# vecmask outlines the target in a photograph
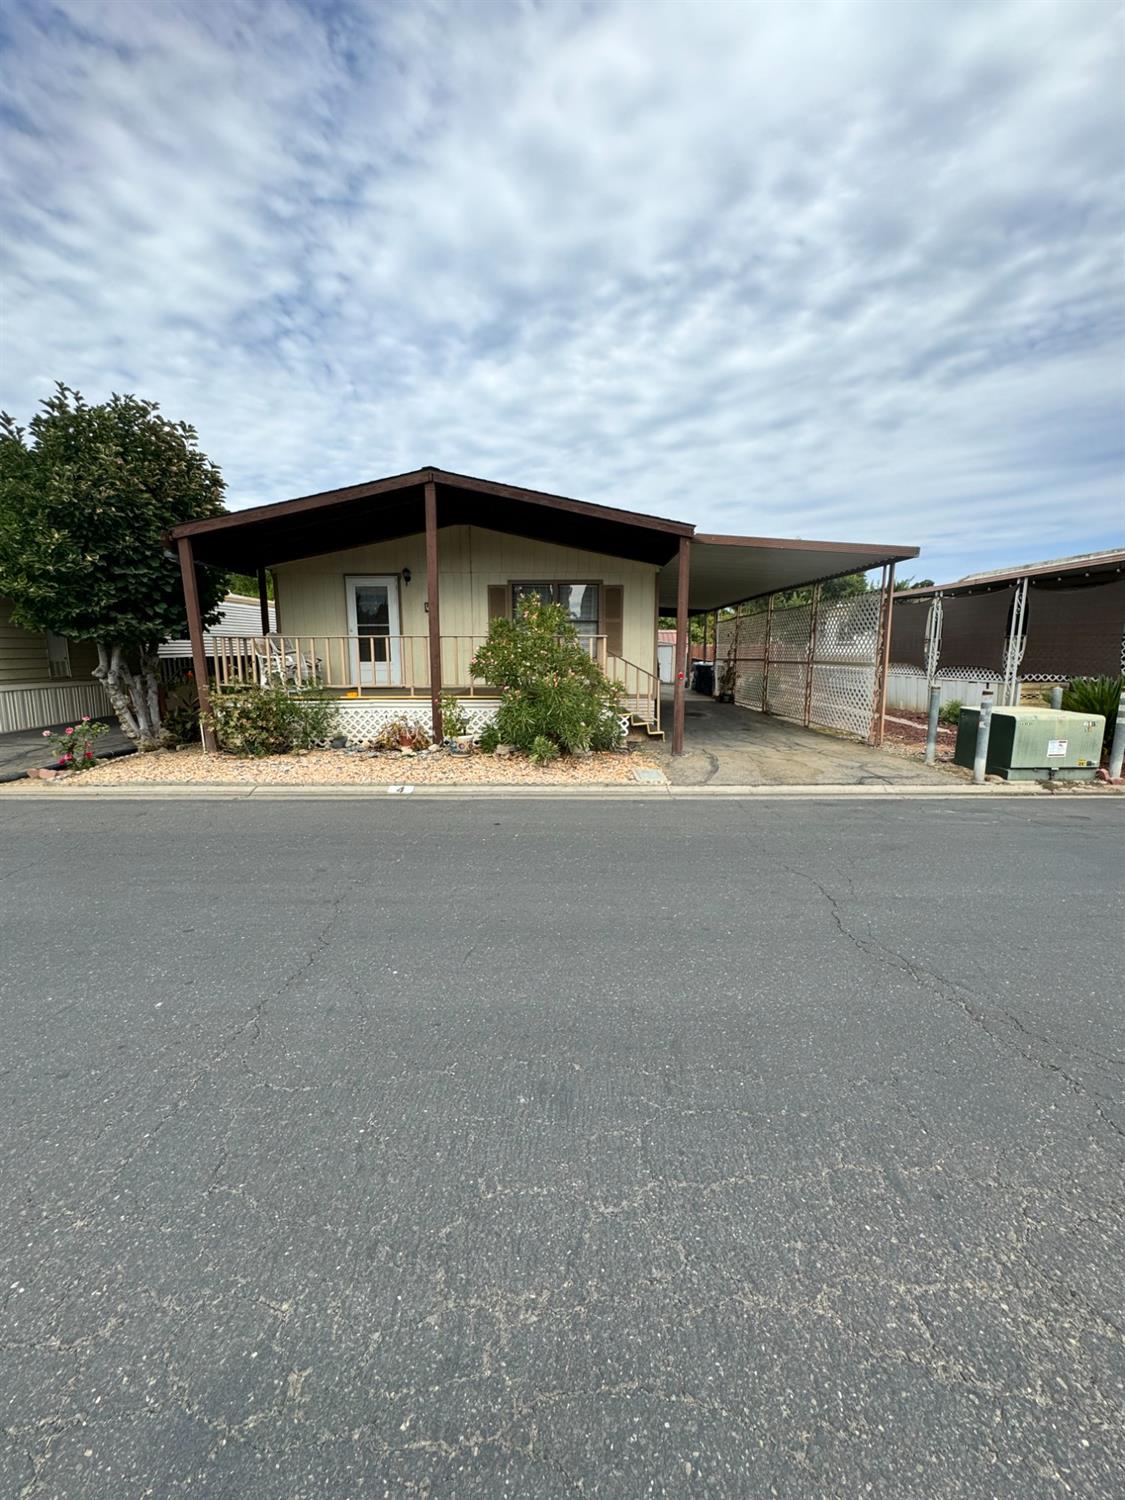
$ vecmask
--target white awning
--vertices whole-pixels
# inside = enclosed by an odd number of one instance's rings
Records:
[[[737,537],[697,534],[690,542],[689,613],[700,613],[732,605],[743,601],[916,557],[919,549],[912,547],[773,538]],[[658,573],[659,612],[666,615],[676,612],[678,561],[674,557]]]

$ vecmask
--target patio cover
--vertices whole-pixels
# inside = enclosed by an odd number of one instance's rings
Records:
[[[691,540],[688,613],[704,613],[766,595],[912,558],[919,554],[916,547],[741,536],[728,536],[696,533]],[[673,561],[663,567],[658,577],[659,607],[664,615],[675,611],[678,567]]]

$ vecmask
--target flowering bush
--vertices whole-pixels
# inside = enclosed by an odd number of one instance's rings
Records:
[[[515,620],[493,619],[487,642],[477,651],[473,669],[475,676],[501,689],[504,697],[495,719],[500,740],[530,754],[537,739],[547,740],[564,753],[611,748],[621,740],[619,688],[608,679],[579,639],[576,628],[561,605],[544,604],[534,594],[522,600]]]
[[[96,740],[108,732],[108,725],[84,715],[77,726],[69,726],[60,731],[43,730],[43,737],[50,739],[52,750],[60,764],[75,770],[89,769],[95,761],[94,745]]]

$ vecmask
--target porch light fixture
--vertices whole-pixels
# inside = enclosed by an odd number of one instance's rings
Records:
[[[401,571],[401,578],[405,586],[410,584],[412,575],[409,567],[404,567]]]

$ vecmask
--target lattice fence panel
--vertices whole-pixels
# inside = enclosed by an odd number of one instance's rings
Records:
[[[769,671],[767,693],[767,710],[772,713],[784,717],[803,721],[804,711],[806,673],[804,664],[788,663],[775,663],[771,660]]]
[[[762,663],[741,663],[736,680],[735,693],[735,703],[756,709],[761,709],[764,672]]]
[[[876,679],[875,663],[864,665],[817,664],[813,667],[811,724],[841,730],[865,739],[871,731]]]
[[[798,659],[804,661],[808,653],[812,616],[811,605],[801,605],[773,612],[769,638],[769,656],[783,661]]]
[[[821,663],[874,663],[877,654],[882,596],[878,592],[824,603],[819,607],[815,651],[816,660]]]

